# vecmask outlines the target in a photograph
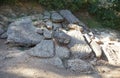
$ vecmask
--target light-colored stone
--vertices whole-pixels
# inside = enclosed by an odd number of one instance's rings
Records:
[[[51,39],[52,37],[52,31],[47,30],[49,29],[44,29],[43,31],[44,33],[43,34],[46,40],[47,39]]]
[[[26,45],[29,46],[38,44],[43,38],[42,36],[36,33],[36,28],[32,25],[32,21],[28,18],[24,18],[26,19],[19,19],[16,21],[10,24],[9,28],[8,26],[7,36],[8,34],[7,42],[10,43],[15,43],[19,45],[26,46]]]
[[[53,26],[53,25],[52,21],[48,20],[47,22],[46,20],[46,27],[50,30],[52,30]]]
[[[68,27],[70,30],[77,30],[83,32],[83,28],[80,26],[76,24],[69,24]]]
[[[29,55],[38,57],[45,58],[53,57],[54,55],[54,44],[52,40],[42,40],[40,43],[33,48],[28,51],[28,53]]]
[[[91,38],[90,37],[88,34],[84,34],[84,36],[87,42],[90,43],[91,42]]]
[[[108,60],[110,64],[116,65],[120,65],[120,43],[118,44],[111,45],[107,44],[102,46],[103,51]]]
[[[51,18],[53,22],[58,23],[65,21],[64,20],[64,19],[59,13],[55,12],[53,12]]]
[[[64,32],[61,30],[56,31],[54,33],[54,37],[56,41],[60,44],[64,45],[65,43],[65,45],[69,43],[71,39],[70,40],[70,36],[69,36]]]
[[[61,46],[56,44],[55,47],[56,56],[62,59],[67,58],[69,58],[70,54],[70,52],[68,48]]]
[[[91,71],[93,71],[93,66],[90,64],[80,59],[70,59],[70,61],[69,59],[67,63],[68,65],[68,69],[70,69],[72,71],[79,72],[83,72],[87,73]]]
[[[71,37],[71,41],[70,42],[67,46],[69,47],[71,52],[72,52],[72,55],[76,58],[84,58],[89,56],[92,51],[88,44],[86,42],[83,36],[83,35],[80,31],[72,30],[70,31],[68,31],[68,35]]]
[[[100,58],[102,55],[102,50],[100,45],[99,45],[93,40],[90,44],[91,47],[97,58]]]

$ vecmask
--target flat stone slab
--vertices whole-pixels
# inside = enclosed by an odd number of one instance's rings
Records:
[[[90,44],[91,47],[95,54],[97,58],[100,58],[102,55],[102,50],[100,45],[98,44],[93,40]]]
[[[110,64],[116,65],[120,65],[120,42],[117,46],[116,44],[114,45],[103,45],[102,47],[103,51],[107,58]]]
[[[38,57],[45,58],[53,57],[54,55],[54,44],[52,40],[42,40],[40,43],[33,48],[28,51],[28,53],[29,55]]]
[[[92,51],[88,44],[86,42],[84,38],[82,33],[80,31],[72,30],[67,32],[69,33],[68,34],[71,38],[71,40],[69,44],[67,45],[70,50],[71,51],[73,56],[76,58],[83,58],[89,56],[89,55]]]

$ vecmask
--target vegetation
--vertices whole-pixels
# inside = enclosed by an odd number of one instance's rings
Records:
[[[98,20],[97,21],[101,22],[102,26],[108,27],[110,28],[119,29],[120,31],[120,0],[0,0],[1,5],[2,4],[6,4],[9,3],[7,4],[13,3],[11,4],[15,3],[14,4],[19,1],[35,1],[41,4],[45,9],[54,10],[65,9],[69,9],[73,11],[79,11],[81,9],[87,9],[90,14],[94,16],[96,16],[94,17]]]

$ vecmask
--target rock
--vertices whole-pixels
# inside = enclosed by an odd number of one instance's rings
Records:
[[[32,21],[28,18],[24,18],[26,19],[19,19],[16,21],[10,24],[8,28],[7,35],[8,35],[7,42],[10,43],[16,43],[17,45],[26,46],[26,45],[29,46],[35,45],[39,43],[43,38],[42,36],[36,33],[36,28],[32,25]]]
[[[0,27],[0,35],[4,33],[4,31],[2,27]]]
[[[110,64],[115,65],[120,65],[120,43],[118,44],[111,45],[107,44],[102,46],[103,51],[108,60]]]
[[[84,29],[80,26],[76,24],[69,24],[68,27],[70,30],[77,30],[82,32],[83,30]]]
[[[52,40],[42,40],[40,43],[33,48],[28,51],[28,53],[29,55],[38,57],[45,58],[53,57],[54,55],[54,44]]]
[[[46,27],[50,30],[52,30],[53,26],[52,22],[49,20],[47,21],[46,22]]]
[[[56,57],[58,57],[62,59],[67,58],[69,58],[70,54],[70,52],[68,48],[61,46],[60,46],[56,44],[55,47]]]
[[[59,44],[66,45],[70,42],[71,39],[70,38],[66,33],[61,30],[56,31],[54,33],[54,37],[55,39]]]
[[[93,40],[98,44],[100,45],[104,43],[98,38],[96,37],[93,39],[91,40]]]
[[[36,32],[41,35],[43,35],[43,29],[39,28],[36,28]]]
[[[81,72],[86,72],[87,73],[93,71],[93,66],[90,64],[80,59],[70,59],[70,61],[69,59],[67,63],[68,65],[68,69],[72,70],[70,71]]]
[[[92,51],[88,44],[86,42],[84,38],[82,33],[80,31],[72,30],[67,32],[69,33],[68,34],[71,38],[71,40],[69,44],[67,45],[70,50],[71,51],[73,56],[75,57],[73,58],[84,58],[89,56]]]
[[[56,29],[62,28],[62,27],[61,23],[53,23],[53,30],[58,30]]]
[[[51,18],[53,22],[58,23],[65,21],[64,20],[64,19],[59,13],[55,12],[53,12]]]
[[[102,55],[102,50],[100,45],[99,45],[93,40],[90,44],[91,47],[97,58],[100,58]]]
[[[42,14],[44,15],[43,19],[46,20],[46,19],[50,19],[50,15],[51,16],[49,12],[47,11],[46,11]]]
[[[90,37],[88,34],[84,34],[84,36],[87,42],[90,43],[91,42],[91,38]]]
[[[61,10],[60,13],[69,23],[74,24],[78,24],[80,22],[79,19],[78,19],[68,10]]]
[[[8,18],[6,16],[2,15],[0,15],[0,21],[7,22],[8,22]]]
[[[33,25],[39,28],[45,27],[46,26],[45,21],[44,23],[41,19],[40,21],[37,21],[33,22]]]
[[[7,32],[4,32],[0,37],[2,39],[6,39],[7,37]]]
[[[43,34],[46,40],[47,39],[51,39],[52,37],[52,31],[50,31],[46,29],[44,29],[44,33]]]
[[[58,57],[55,57],[51,58],[44,60],[45,63],[50,64],[59,68],[64,68],[64,66],[62,60]]]

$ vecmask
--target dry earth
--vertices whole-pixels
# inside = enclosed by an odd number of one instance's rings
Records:
[[[22,49],[19,47],[14,47],[10,45],[5,44],[5,41],[7,40],[1,39],[0,40],[0,78],[120,78],[120,66],[117,66],[109,65],[106,61],[102,60],[98,60],[94,67],[95,67],[96,71],[97,72],[87,73],[78,73],[72,72],[68,70],[62,68],[58,68],[52,65],[44,64],[46,63],[41,63],[40,59],[39,58],[30,56],[26,54],[24,49]],[[31,7],[29,6],[32,4],[25,4],[27,5],[18,4],[21,6],[21,13],[16,9],[17,10],[14,12],[18,12],[18,16],[19,16],[19,12],[21,17],[22,13],[26,13],[25,12],[32,14],[31,9],[32,8],[33,13],[34,12],[40,13],[40,12],[44,10],[39,6],[33,7]],[[13,7],[14,9],[16,8],[14,7]],[[33,10],[34,8],[34,11]],[[2,14],[2,11],[1,12]],[[16,14],[17,16],[17,13]]]

